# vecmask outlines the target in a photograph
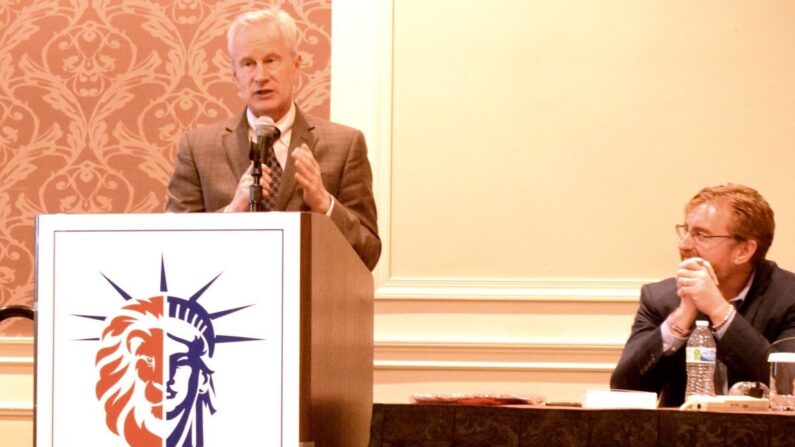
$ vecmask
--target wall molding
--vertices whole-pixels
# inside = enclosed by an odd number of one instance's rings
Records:
[[[32,419],[34,410],[32,401],[28,402],[16,402],[0,401],[0,419]]]
[[[506,301],[605,302],[638,302],[641,285],[654,281],[650,279],[593,279],[489,278],[433,277],[404,277],[388,279],[376,290],[376,300],[462,300],[489,301],[493,300]]]
[[[567,372],[578,373],[587,372],[610,373],[615,367],[615,363],[538,362],[495,362],[461,361],[393,360],[379,360],[374,362],[375,371],[394,370],[406,370],[410,371],[425,370],[450,371],[452,370],[463,371],[516,372]]]
[[[516,341],[443,340],[375,340],[375,371],[396,370],[436,370],[483,371],[506,372],[514,371],[535,372],[565,372],[578,373],[587,372],[610,373],[615,367],[617,359],[623,348],[623,341],[562,339],[555,340],[540,339]],[[560,357],[572,361],[559,361]]]
[[[34,337],[16,337],[2,336],[0,339],[0,368],[6,366],[28,366],[32,367],[34,364],[34,358],[32,354],[34,349]]]
[[[624,345],[623,340],[613,341],[606,340],[596,341],[591,337],[587,340],[571,339],[559,339],[555,340],[545,339],[514,341],[487,341],[478,339],[464,340],[432,340],[428,339],[418,340],[375,340],[375,349],[398,349],[421,350],[435,349],[450,350],[469,350],[474,349],[487,351],[500,350],[517,350],[521,351],[540,350],[549,350],[560,351],[575,350],[598,351],[620,351]]]
[[[4,367],[28,366],[32,367],[34,364],[34,357],[14,357],[0,356],[0,369]]]

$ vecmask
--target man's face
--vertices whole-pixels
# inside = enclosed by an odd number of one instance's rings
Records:
[[[293,93],[297,83],[300,60],[299,55],[291,55],[288,43],[275,26],[254,26],[240,29],[234,40],[231,49],[231,54],[234,76],[241,95],[256,117],[266,115],[277,121],[286,114],[292,103]]]
[[[729,277],[733,274],[737,266],[734,261],[742,242],[732,238],[705,238],[701,243],[693,234],[699,234],[710,236],[732,236],[731,225],[732,211],[727,205],[708,203],[703,203],[693,207],[686,213],[685,222],[689,231],[679,242],[678,246],[682,260],[694,257],[700,257],[710,262],[719,280]]]

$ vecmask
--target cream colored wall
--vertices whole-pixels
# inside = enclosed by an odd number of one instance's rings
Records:
[[[670,274],[675,260],[673,225],[681,220],[681,206],[700,186],[730,181],[753,184],[776,205],[782,226],[793,213],[787,203],[793,192],[795,109],[795,6],[792,2],[697,2],[611,1],[603,2],[479,1],[444,1],[396,0],[394,15],[391,275],[398,276],[442,277],[597,278],[654,278]],[[777,248],[794,248],[795,238],[781,230]]]
[[[678,261],[673,224],[681,222],[683,205],[700,187],[731,181],[755,186],[775,209],[779,230],[770,257],[795,270],[794,185],[791,172],[795,163],[795,4],[789,1],[751,2],[712,0],[697,2],[577,1],[571,2],[450,0],[338,1],[335,5],[332,87],[332,117],[365,130],[371,150],[385,253],[377,270],[375,401],[404,403],[413,392],[498,392],[539,393],[556,400],[578,400],[586,387],[605,387],[629,330],[641,283],[672,275]]]

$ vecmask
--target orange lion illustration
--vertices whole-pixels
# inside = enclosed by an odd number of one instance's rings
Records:
[[[114,433],[122,437],[132,447],[162,447],[163,437],[156,435],[161,429],[163,418],[163,356],[164,334],[161,324],[164,306],[164,297],[134,300],[112,317],[102,334],[96,360],[99,377],[96,387],[96,395],[105,410],[107,427]]]

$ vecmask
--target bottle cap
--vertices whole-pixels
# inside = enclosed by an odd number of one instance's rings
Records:
[[[709,323],[708,321],[702,320],[698,320],[695,322],[697,327],[708,327]]]

